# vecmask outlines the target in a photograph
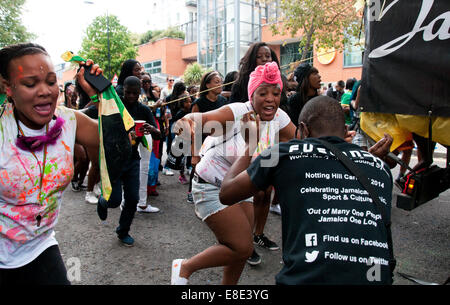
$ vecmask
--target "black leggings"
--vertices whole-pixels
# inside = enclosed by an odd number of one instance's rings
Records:
[[[15,285],[71,285],[67,278],[67,272],[59,250],[59,246],[55,245],[48,248],[33,261],[25,266],[14,269],[0,269],[0,286]]]

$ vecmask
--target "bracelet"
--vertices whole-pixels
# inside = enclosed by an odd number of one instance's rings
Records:
[[[98,95],[96,94],[92,96],[91,95],[90,99],[92,102],[97,103],[99,102]]]

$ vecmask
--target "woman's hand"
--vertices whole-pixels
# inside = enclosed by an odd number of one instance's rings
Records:
[[[255,151],[258,145],[260,133],[259,131],[260,125],[260,119],[259,115],[254,116],[256,114],[252,111],[245,114],[241,120],[241,134],[245,141],[248,147],[250,155]]]
[[[93,87],[86,81],[84,77],[85,69],[90,69],[90,73],[97,76],[103,73],[103,71],[99,66],[98,64],[93,64],[95,63],[91,60],[89,59],[85,62],[81,62],[80,65],[81,67],[79,71],[76,75],[76,78],[81,87],[86,93],[90,97],[95,95],[98,94],[97,90]]]
[[[194,134],[195,128],[195,123],[191,118],[190,120],[189,115],[187,115],[177,121],[173,129],[174,133],[182,137],[182,139],[187,140],[191,140]]]

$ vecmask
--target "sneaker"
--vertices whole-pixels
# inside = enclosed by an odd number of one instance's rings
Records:
[[[99,197],[101,196],[101,186],[100,188],[99,184],[97,184],[94,186],[94,190],[93,191],[96,196]]]
[[[160,209],[156,207],[154,207],[148,204],[147,207],[145,207],[137,206],[137,211],[141,213],[156,213],[160,211]]]
[[[107,207],[104,207],[100,202],[100,200],[97,200],[97,213],[99,217],[102,221],[105,221],[107,218]]]
[[[254,250],[251,256],[247,259],[247,263],[252,266],[255,266],[261,263],[261,258],[258,253]]]
[[[259,235],[254,235],[254,244],[255,244],[261,247],[265,248],[269,250],[278,250],[279,248],[279,246],[274,242],[270,240],[263,234]]]
[[[193,197],[191,192],[188,192],[187,197],[187,202],[193,204],[194,204],[194,202]]]
[[[187,285],[188,283],[188,279],[184,278],[179,276],[181,268],[181,265],[183,261],[183,259],[176,259],[172,261],[171,274],[171,285]]]
[[[185,184],[189,183],[186,178],[185,176],[179,176],[178,180],[179,180],[180,183],[184,185]]]
[[[163,169],[162,173],[167,176],[173,176],[174,174],[171,170],[167,168],[163,168]]]
[[[74,181],[71,181],[71,187],[73,192],[80,192],[81,190],[81,189],[78,183]]]
[[[134,239],[129,235],[128,235],[123,238],[118,237],[120,238],[119,239],[123,244],[124,245],[128,247],[129,247],[133,246],[134,242]]]
[[[85,199],[86,203],[91,204],[97,204],[98,200],[97,196],[92,192],[88,192],[90,191],[86,192]]]
[[[274,205],[272,204],[271,203],[269,211],[275,214],[280,215],[281,215],[281,209],[279,204]]]

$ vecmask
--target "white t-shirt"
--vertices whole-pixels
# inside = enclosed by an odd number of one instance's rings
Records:
[[[241,125],[240,121],[245,114],[253,110],[252,106],[250,102],[244,103],[234,103],[225,105],[232,110],[234,117],[233,127],[223,136],[216,137],[208,136],[203,143],[200,153],[201,160],[196,167],[196,173],[203,179],[208,182],[217,186],[220,186],[223,179],[233,163],[244,154],[245,146],[245,141],[240,134]],[[253,154],[253,159],[268,147],[278,143],[278,139],[279,131],[287,126],[290,122],[289,116],[282,110],[279,107],[273,119],[273,121],[260,121],[260,137],[257,150]]]
[[[0,269],[19,268],[31,262],[50,246],[57,244],[54,229],[59,215],[62,193],[70,182],[74,173],[73,158],[73,153],[76,131],[76,120],[74,111],[65,107],[57,107],[55,114],[65,120],[61,134],[55,145],[47,146],[47,153],[41,191],[39,189],[41,178],[41,169],[44,157],[44,151],[35,152],[38,162],[31,152],[21,150],[15,143],[18,133],[18,129],[10,103],[0,121]],[[34,130],[28,128],[19,121],[21,128],[26,136],[36,136],[45,134],[46,129]],[[49,123],[49,129],[54,125],[55,119]],[[40,226],[37,220],[37,215],[41,215]]]

